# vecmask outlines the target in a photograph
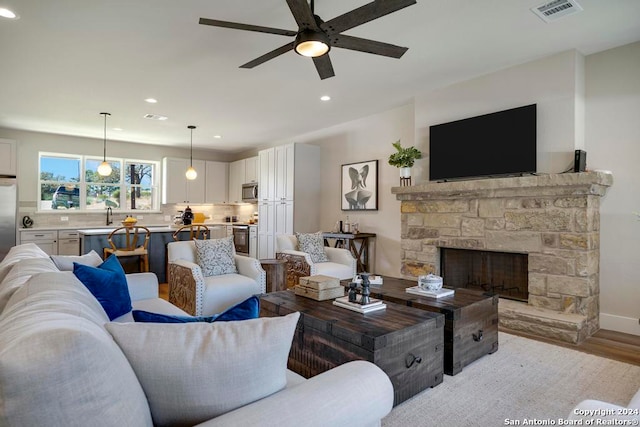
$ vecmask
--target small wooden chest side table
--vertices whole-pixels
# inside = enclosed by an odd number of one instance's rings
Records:
[[[296,295],[290,290],[262,295],[260,303],[260,317],[282,316],[297,311],[301,312],[289,355],[288,368],[308,378],[350,361],[357,360],[366,360],[374,363],[387,373],[394,387],[394,406],[427,388],[440,384],[443,379],[443,337],[444,319],[443,315],[388,302],[385,310],[362,314],[334,306],[332,300],[318,301]]]
[[[286,288],[286,260],[280,259],[261,259],[260,262],[262,267],[266,273],[266,292],[275,292],[287,289]]]
[[[456,289],[454,295],[440,298],[430,298],[408,293],[404,289],[417,285],[417,281],[413,281],[383,276],[383,285],[370,288],[372,297],[401,304],[420,309],[445,314],[444,341],[445,345],[444,364],[444,372],[448,375],[456,375],[466,366],[484,355],[493,353],[498,350],[498,309],[499,297],[495,295],[489,295],[478,291],[461,288]],[[349,280],[340,282],[348,285]]]

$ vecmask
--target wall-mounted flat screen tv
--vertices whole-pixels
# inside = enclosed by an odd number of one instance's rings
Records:
[[[430,148],[429,159],[430,181],[465,179],[479,177],[508,176],[536,173],[536,127],[537,123],[536,104],[525,106],[451,122],[430,126]]]

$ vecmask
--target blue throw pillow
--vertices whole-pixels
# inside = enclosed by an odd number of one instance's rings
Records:
[[[131,300],[126,279],[125,273],[120,263],[115,255],[111,255],[110,257],[97,267],[85,265],[73,262],[73,273],[88,289],[100,303],[107,314],[110,320],[112,320],[131,311],[132,309]]]
[[[209,316],[191,316],[169,315],[155,313],[139,310],[133,310],[132,314],[135,321],[140,322],[165,323],[179,323],[202,322],[206,322],[210,323],[218,321],[226,321],[245,320],[258,318],[259,314],[259,297],[253,296],[244,301],[233,306],[221,313]]]

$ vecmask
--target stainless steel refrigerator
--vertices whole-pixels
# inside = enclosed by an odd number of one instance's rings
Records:
[[[17,210],[17,185],[16,178],[12,176],[6,176],[0,175],[0,261],[2,261],[8,252],[16,243],[16,234],[17,230],[16,226]]]

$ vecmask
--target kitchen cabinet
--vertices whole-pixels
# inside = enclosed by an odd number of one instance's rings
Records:
[[[245,179],[244,183],[252,183],[259,182],[259,163],[258,156],[245,159]]]
[[[259,161],[257,156],[229,163],[229,177],[228,200],[232,203],[242,203],[242,185],[246,183],[258,182]]]
[[[210,234],[209,238],[212,239],[218,239],[227,237],[227,226],[209,226]]]
[[[228,184],[229,166],[227,162],[206,161],[205,182],[205,203],[226,203],[228,200]]]
[[[75,230],[21,230],[19,234],[21,243],[34,243],[38,246],[45,252],[50,255],[80,255],[80,239],[79,232]]]
[[[259,161],[259,172],[260,174],[258,190],[259,194],[258,197],[259,201],[271,201],[275,200],[275,175],[276,171],[275,162],[275,148],[268,148],[270,149],[261,150],[258,155]]]
[[[259,259],[274,258],[275,256],[275,235],[274,231],[275,223],[275,202],[271,201],[262,201],[258,203],[258,214],[259,218],[257,234],[258,244],[258,251],[257,255]]]
[[[242,203],[242,184],[244,183],[245,175],[245,163],[243,159],[238,161],[232,162],[229,165],[229,177],[228,182],[229,186],[228,191],[228,199],[230,203]]]
[[[17,161],[16,146],[16,142],[12,140],[4,139],[0,138],[0,175],[17,176],[17,167],[16,165]]]
[[[206,162],[201,160],[193,160],[193,166],[198,174],[196,180],[187,180],[185,174],[190,163],[190,159],[170,158],[164,157],[162,163],[163,170],[162,189],[162,204],[175,203],[205,203]]]
[[[78,230],[58,230],[58,255],[80,255],[80,238]]]
[[[296,232],[314,232],[319,231],[320,223],[319,211],[320,189],[320,149],[316,146],[296,143],[271,148],[259,151],[260,167],[260,177],[258,210],[259,214],[258,231],[258,258],[267,259],[275,257],[275,249],[276,236],[280,234],[292,234]]]
[[[49,255],[58,255],[58,245],[57,241],[58,237],[58,232],[55,230],[38,231],[35,230],[31,231],[20,231],[20,243],[34,243]]]

